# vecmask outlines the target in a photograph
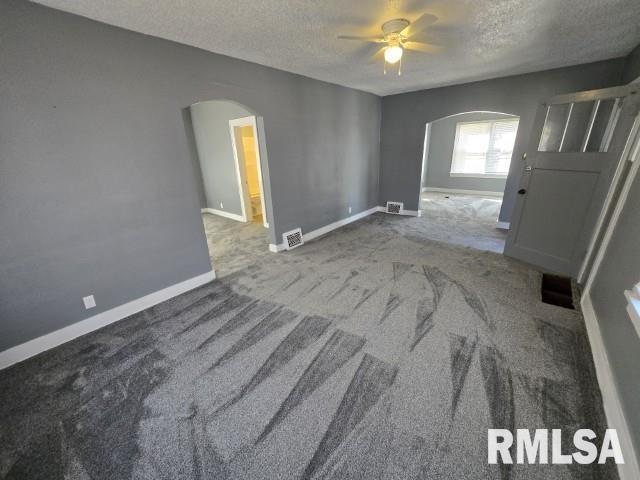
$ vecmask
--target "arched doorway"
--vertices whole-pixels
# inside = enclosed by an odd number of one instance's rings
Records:
[[[269,230],[273,224],[273,216],[264,123],[262,117],[246,105],[226,99],[217,99],[197,102],[184,109],[183,113],[187,135],[198,174],[199,199],[210,257],[218,276],[232,273],[255,262],[256,258],[268,252]]]
[[[520,117],[506,113],[485,111],[469,111],[446,116],[426,124],[420,186],[420,213],[429,219],[433,228],[429,234],[451,243],[502,253],[508,226],[497,221],[511,161]]]

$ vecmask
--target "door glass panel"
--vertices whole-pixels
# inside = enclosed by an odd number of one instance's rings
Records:
[[[538,149],[538,151],[551,152],[559,152],[565,127],[571,104],[557,104],[548,106],[546,120],[542,132]]]
[[[594,107],[596,102],[592,101],[586,102],[577,102],[572,105],[569,120],[560,149],[561,152],[578,152],[582,150],[582,147],[588,131],[589,123]]]
[[[615,127],[615,119],[614,117],[610,129],[607,129],[610,120],[614,111],[614,106],[616,103],[616,99],[608,99],[600,101],[597,112],[586,147],[586,151],[591,152],[606,152],[608,147],[607,142],[605,142],[605,134],[608,130],[612,134]],[[606,136],[610,138],[610,134]]]

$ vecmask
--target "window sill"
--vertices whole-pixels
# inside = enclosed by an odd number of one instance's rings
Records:
[[[450,177],[474,178],[497,179],[506,179],[508,175],[492,174],[469,173],[455,173],[451,172]]]
[[[636,331],[640,337],[640,287],[636,286],[633,290],[629,291],[625,291],[625,296],[628,302],[627,311],[636,330]]]

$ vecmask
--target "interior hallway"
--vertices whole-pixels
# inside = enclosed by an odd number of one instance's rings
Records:
[[[602,407],[582,318],[578,312],[540,303],[538,273],[499,254],[435,242],[421,234],[420,219],[378,213],[289,252],[268,253],[262,227],[204,216],[220,279],[0,372],[1,468],[2,478],[35,478],[240,479],[293,478],[414,479],[540,478],[536,467],[486,465],[486,428],[591,428],[600,433],[604,427]],[[616,478],[615,468],[608,466],[545,465],[546,479]],[[213,230],[219,219],[227,230]]]
[[[430,192],[422,192],[420,205],[422,220],[419,224],[421,233],[433,240],[499,253],[503,252],[507,234],[506,230],[495,228],[502,203],[502,198],[465,194],[465,195]]]

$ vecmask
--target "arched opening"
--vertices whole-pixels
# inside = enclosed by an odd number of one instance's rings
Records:
[[[224,99],[196,102],[183,110],[185,129],[198,180],[200,207],[211,260],[218,276],[231,273],[256,261],[255,257],[268,251],[269,230],[273,224],[273,216],[266,144],[263,119],[254,111],[241,103]]]
[[[485,111],[469,111],[446,116],[426,123],[420,186],[420,212],[431,221],[433,234],[448,242],[501,253],[506,239],[506,226],[498,222],[502,199],[511,162],[519,123],[519,117],[508,113]]]

